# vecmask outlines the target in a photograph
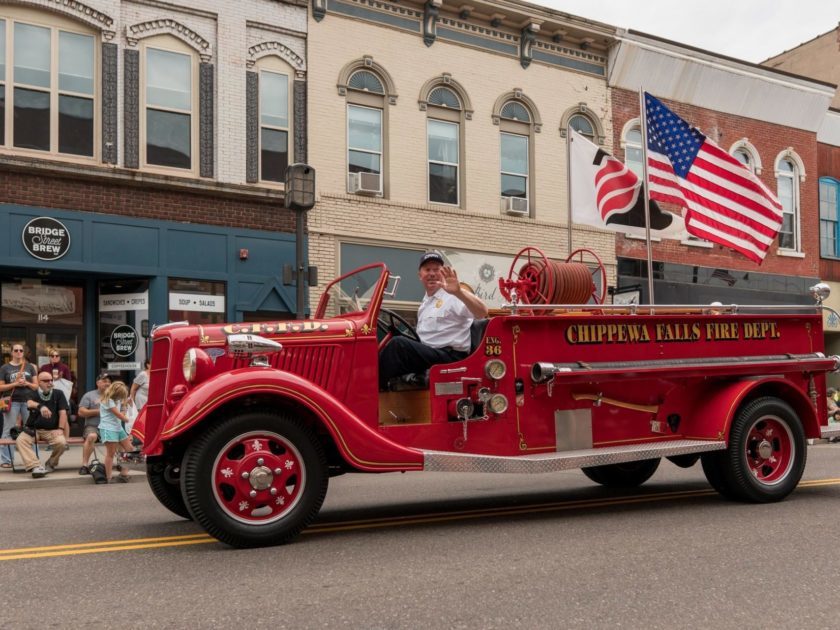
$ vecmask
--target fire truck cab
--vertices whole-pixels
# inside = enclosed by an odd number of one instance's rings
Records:
[[[524,303],[514,293],[527,294],[533,274],[521,273],[507,282],[514,299],[505,311],[473,325],[473,351],[460,362],[433,366],[421,386],[396,385],[385,392],[378,388],[378,351],[393,335],[414,335],[410,326],[381,305],[389,286],[389,273],[384,264],[370,264],[338,278],[327,287],[312,319],[204,326],[170,323],[154,330],[149,400],[132,432],[144,442],[148,481],[157,500],[177,515],[197,521],[209,534],[234,547],[287,543],[315,519],[333,475],[351,472],[421,471],[543,473],[579,468],[594,482],[611,487],[636,487],[652,476],[663,458],[685,468],[699,461],[710,484],[727,499],[755,502],[781,501],[797,486],[806,464],[806,440],[835,434],[827,423],[825,374],[839,367],[837,357],[824,357],[821,304],[812,307],[632,306]],[[825,297],[826,285],[817,285],[815,296]]]

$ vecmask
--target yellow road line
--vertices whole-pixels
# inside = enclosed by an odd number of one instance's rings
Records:
[[[716,491],[709,489],[678,491],[620,497],[575,500],[497,508],[483,508],[409,516],[398,516],[318,524],[303,531],[306,535],[446,522],[505,516],[566,511],[574,509],[618,506],[715,495]],[[219,542],[206,533],[175,536],[131,539],[0,550],[0,561],[43,558],[183,546]],[[840,485],[840,478],[801,481],[797,488],[819,487]]]

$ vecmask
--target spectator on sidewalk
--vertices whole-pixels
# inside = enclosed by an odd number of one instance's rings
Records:
[[[53,348],[48,350],[49,362],[39,367],[39,372],[48,372],[52,375],[54,370],[59,370],[59,378],[65,379],[72,382],[74,379],[70,367],[61,361],[61,356],[57,349]]]
[[[125,384],[120,381],[115,381],[103,392],[100,404],[100,417],[99,430],[100,438],[106,448],[105,471],[107,482],[111,483],[113,462],[118,446],[125,452],[133,451],[132,441],[122,426],[127,420],[124,410],[127,405],[128,389]],[[121,482],[129,481],[128,471],[120,465],[120,475],[116,478]]]
[[[15,441],[26,471],[31,473],[34,478],[40,478],[56,469],[60,458],[67,446],[66,436],[69,432],[67,400],[62,392],[53,388],[53,378],[51,372],[41,372],[38,376],[38,389],[30,395],[27,405],[30,414],[24,422],[23,429]],[[51,455],[43,467],[33,449],[33,444],[36,439],[48,442],[52,449]]]
[[[129,399],[136,407],[138,413],[145,406],[148,396],[148,390],[150,370],[150,360],[146,359],[144,363],[144,369],[138,373],[133,381],[130,392]]]
[[[89,474],[89,460],[95,449],[95,445],[100,439],[99,431],[100,415],[100,405],[103,394],[111,384],[111,376],[106,372],[102,372],[97,376],[96,383],[97,388],[84,394],[79,404],[78,415],[84,420],[83,437],[84,441],[82,455],[82,464],[79,470],[80,475]]]
[[[1,439],[10,439],[12,427],[19,427],[28,417],[26,402],[32,389],[37,388],[35,383],[36,373],[35,366],[27,362],[25,354],[25,346],[21,343],[12,343],[12,354],[9,362],[0,367],[0,395],[6,402],[6,408],[3,414]],[[15,452],[14,447],[0,448],[0,468],[11,468]]]

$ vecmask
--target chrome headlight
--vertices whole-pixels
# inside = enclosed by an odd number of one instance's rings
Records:
[[[496,359],[490,359],[485,365],[485,375],[492,380],[500,380],[506,375],[506,365],[502,360]]]
[[[184,355],[182,361],[182,369],[184,378],[186,382],[191,383],[195,380],[197,369],[197,354],[195,348],[190,348]]]

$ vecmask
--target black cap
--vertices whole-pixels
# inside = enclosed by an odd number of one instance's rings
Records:
[[[102,380],[106,379],[111,380],[111,376],[108,372],[102,371],[104,372],[99,373],[96,379],[97,380]]]
[[[437,262],[442,265],[446,264],[445,263],[443,257],[439,252],[435,251],[430,251],[423,254],[420,259],[419,268],[423,268],[421,267],[428,262]]]

